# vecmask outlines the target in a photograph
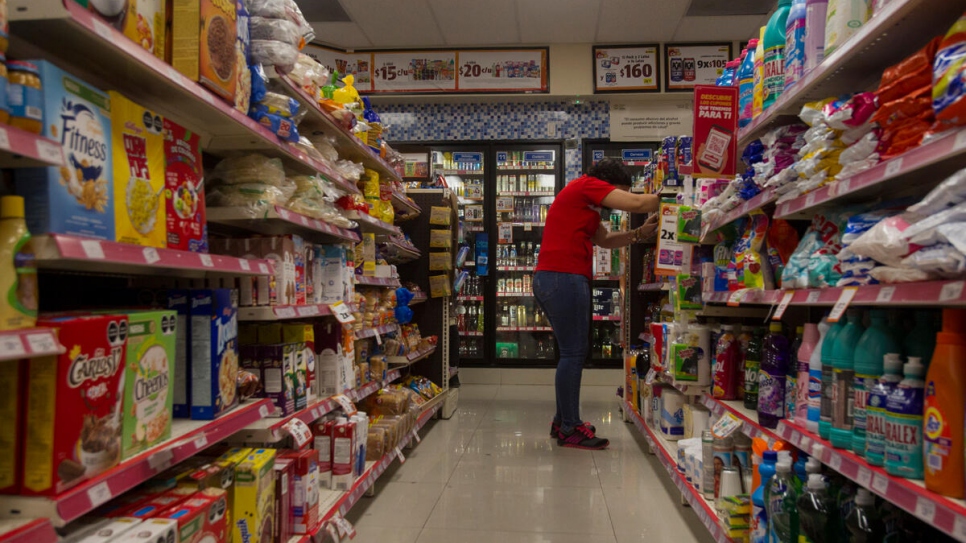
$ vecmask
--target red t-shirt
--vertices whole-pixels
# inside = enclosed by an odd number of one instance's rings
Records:
[[[593,252],[592,238],[601,224],[599,208],[602,201],[616,187],[599,179],[585,175],[572,181],[557,195],[548,212],[547,216],[536,270],[580,274],[592,279]]]

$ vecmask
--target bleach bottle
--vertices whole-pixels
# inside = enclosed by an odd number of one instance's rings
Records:
[[[738,105],[739,113],[739,127],[747,126],[752,120],[752,107],[754,91],[754,74],[755,52],[758,45],[758,39],[751,39],[747,46],[747,52],[736,74],[736,78],[738,82],[739,94],[739,101]]]
[[[779,0],[777,9],[772,15],[766,27],[764,37],[763,80],[763,111],[771,107],[784,91],[786,26],[792,0]]]
[[[854,357],[855,374],[852,385],[854,398],[852,449],[857,455],[864,456],[866,448],[867,408],[870,391],[876,384],[883,373],[883,361],[886,354],[899,351],[899,344],[889,331],[886,311],[876,309],[870,312],[870,327],[864,332],[856,346]]]
[[[904,336],[903,345],[905,354],[910,357],[914,356],[922,359],[924,365],[928,368],[931,362],[937,339],[937,331],[934,325],[935,320],[935,316],[934,312],[927,310],[917,310],[915,313],[915,323],[912,329]]]
[[[760,483],[753,493],[752,498],[751,543],[770,543],[768,519],[765,497],[765,492],[772,478],[776,473],[776,467],[778,456],[776,451],[767,450],[763,452],[762,461],[759,467]]]
[[[764,84],[764,74],[763,70],[764,58],[764,43],[765,27],[760,27],[758,45],[756,48],[754,58],[754,84],[752,106],[752,120],[761,115],[763,110]]]
[[[870,465],[880,466],[884,465],[886,437],[885,431],[887,411],[886,405],[888,398],[902,379],[902,363],[899,353],[889,353],[884,356],[883,369],[884,373],[870,391],[866,412],[866,447],[865,458]]]
[[[853,391],[855,349],[864,331],[861,309],[849,309],[847,312],[848,322],[836,337],[836,341],[833,347],[831,360],[833,368],[832,425],[830,436],[830,441],[835,448],[851,449],[852,445],[853,415],[854,396]]]
[[[828,439],[831,431],[833,398],[833,386],[834,369],[832,363],[832,354],[838,335],[844,328],[847,323],[847,319],[842,318],[829,329],[822,344],[821,353],[821,396],[819,430],[820,437]]]
[[[923,379],[925,368],[918,357],[911,357],[903,367],[904,378],[890,395],[887,401],[885,470],[890,474],[911,479],[923,479],[923,448],[922,433],[925,383]]]
[[[937,334],[937,341],[927,375],[924,402],[924,430],[925,480],[926,488],[934,492],[954,498],[964,498],[964,412],[966,405],[966,325],[966,310],[948,308],[943,310],[942,331]]]
[[[793,0],[786,23],[786,31],[784,83],[785,91],[790,88],[803,77],[806,63],[806,57],[805,42],[807,25],[806,21],[807,9],[807,0]]]
[[[806,426],[809,432],[818,434],[820,418],[822,398],[822,349],[827,335],[831,327],[826,318],[823,318],[817,326],[819,337],[809,360],[808,393],[807,419]]]
[[[811,360],[820,344],[820,331],[815,323],[805,323],[802,342],[797,352],[797,374],[794,422],[801,427],[807,427],[809,403],[809,398],[811,367]],[[815,381],[820,385],[820,368]]]
[[[802,345],[804,333],[804,326],[797,326],[795,338],[792,343],[788,351],[788,372],[785,379],[785,419],[790,422],[794,422],[797,405],[797,399],[799,364],[797,354]]]

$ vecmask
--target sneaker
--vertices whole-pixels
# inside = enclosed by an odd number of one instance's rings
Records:
[[[605,449],[610,445],[607,439],[596,437],[594,432],[586,425],[580,425],[575,428],[569,433],[558,432],[557,439],[558,446],[588,450],[601,450]]]
[[[560,430],[560,424],[555,421],[552,421],[551,428],[550,437],[556,437]],[[588,422],[584,422],[583,425],[588,427],[592,432],[596,433],[596,428]]]

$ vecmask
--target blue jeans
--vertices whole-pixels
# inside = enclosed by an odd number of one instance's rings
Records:
[[[557,412],[555,418],[565,433],[582,424],[579,411],[581,382],[583,365],[589,351],[591,301],[589,280],[583,275],[559,272],[537,271],[534,276],[532,288],[537,301],[549,319],[557,342],[560,356],[556,371],[555,381]]]

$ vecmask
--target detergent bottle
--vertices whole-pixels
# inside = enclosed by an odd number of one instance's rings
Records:
[[[754,60],[754,84],[752,108],[752,119],[757,118],[763,112],[764,84],[764,74],[763,70],[765,45],[764,40],[766,27],[760,27],[758,45],[756,48]]]
[[[807,13],[807,0],[793,0],[787,17],[785,34],[786,38],[785,50],[784,81],[784,89],[789,89],[803,76],[806,62],[805,51],[805,41],[807,25],[806,19]]]
[[[796,396],[794,422],[801,427],[807,427],[809,403],[809,397],[811,362],[812,357],[819,345],[820,333],[817,325],[813,323],[805,323],[802,342],[797,352],[797,371]],[[820,368],[818,376],[820,379]]]
[[[822,349],[828,332],[831,326],[825,317],[817,325],[819,337],[809,360],[808,397],[807,430],[815,434],[819,434],[819,427],[822,398]]]
[[[748,44],[747,48],[747,52],[736,74],[736,79],[738,80],[739,96],[739,127],[747,126],[752,120],[752,107],[754,91],[754,70],[756,51],[758,44],[758,39],[751,39]]]
[[[768,450],[763,452],[761,463],[759,467],[760,483],[756,488],[752,495],[751,543],[769,543],[770,539],[769,535],[768,512],[765,499],[766,488],[770,483],[772,478],[776,473],[776,468],[778,452]]]
[[[890,395],[887,401],[886,436],[886,450],[885,469],[890,474],[912,479],[923,479],[923,448],[922,437],[925,369],[918,357],[910,357],[908,362],[903,366],[904,378]]]
[[[805,491],[798,499],[798,504],[800,523],[800,543],[831,543],[837,541],[837,535],[835,531],[835,517],[837,512],[834,500],[829,496],[823,475],[819,473],[810,473]]]
[[[848,309],[847,314],[848,322],[836,337],[832,352],[833,377],[832,416],[832,424],[830,439],[833,447],[851,449],[853,424],[852,409],[854,402],[853,388],[854,370],[854,358],[855,348],[864,331],[861,309]]]
[[[766,27],[764,38],[763,78],[763,111],[771,107],[784,90],[786,31],[787,22],[792,0],[779,0],[777,9],[772,15]]]
[[[782,324],[777,322],[771,322],[769,328],[770,332],[763,343],[761,368],[759,373],[758,404],[757,408],[759,424],[764,427],[773,429],[777,427],[779,420],[784,419],[785,399],[785,377],[788,373],[789,357],[789,344],[787,339],[782,333]]]
[[[899,353],[889,353],[884,356],[883,374],[870,392],[866,412],[866,460],[870,465],[880,466],[884,465],[886,436],[885,431],[887,411],[886,406],[888,398],[902,379],[902,363]]]
[[[2,196],[0,200],[0,330],[9,330],[33,327],[36,322],[38,303],[38,285],[35,258],[31,236],[25,223],[25,206],[23,196]]]
[[[843,318],[831,326],[822,344],[821,353],[821,396],[820,411],[819,434],[824,439],[828,439],[830,434],[832,425],[833,393],[833,384],[834,370],[832,362],[832,352],[837,341],[838,334],[844,329],[847,322],[847,318]]]
[[[797,326],[795,337],[788,351],[788,368],[785,380],[785,419],[791,422],[794,422],[797,405],[797,397],[799,366],[797,354],[803,342],[804,326]]]
[[[954,498],[964,497],[964,428],[964,411],[966,407],[966,309],[943,309],[942,330],[937,335],[935,349],[927,373],[924,404],[924,449],[925,483],[928,490]]]
[[[935,315],[933,311],[925,310],[917,310],[915,313],[915,323],[913,327],[905,336],[903,343],[905,354],[910,357],[914,356],[922,359],[924,365],[928,368],[931,362],[937,339],[937,331],[934,325],[935,319]]]
[[[888,328],[886,311],[875,309],[870,312],[870,327],[863,333],[856,346],[854,354],[854,364],[855,374],[852,385],[854,398],[852,449],[857,455],[864,456],[866,447],[867,409],[869,394],[883,373],[883,362],[885,354],[898,351],[899,345]]]

